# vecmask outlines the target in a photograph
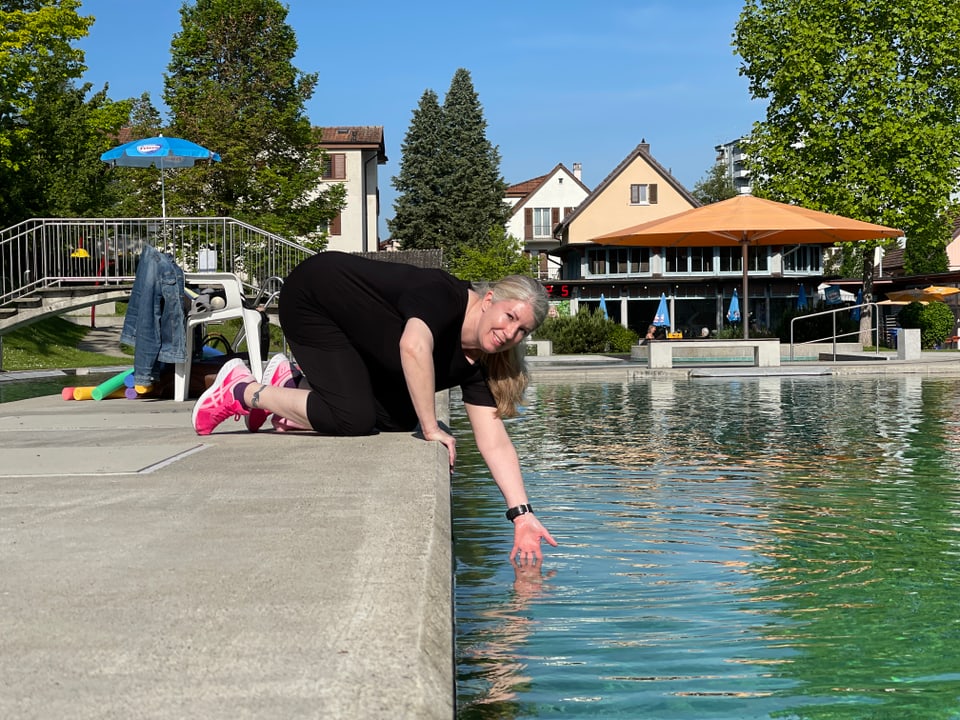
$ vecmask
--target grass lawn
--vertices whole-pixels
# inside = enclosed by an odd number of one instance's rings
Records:
[[[51,317],[13,331],[2,337],[3,369],[7,371],[62,369],[89,367],[116,366],[123,363],[124,359],[90,352],[81,351],[76,348],[89,330],[59,317]]]

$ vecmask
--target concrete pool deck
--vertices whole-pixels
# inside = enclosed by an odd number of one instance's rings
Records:
[[[196,437],[190,425],[191,402],[124,400],[69,402],[50,396],[0,404],[0,716],[8,718],[326,717],[337,718],[453,718],[455,707],[452,554],[449,476],[442,447],[403,433],[363,438],[309,438],[265,432],[251,435],[230,420],[210,437]],[[555,356],[531,361],[534,381],[623,381],[648,377],[686,378],[703,371],[721,376],[834,374],[839,375],[960,375],[960,353],[927,353],[920,361],[862,361],[791,363],[778,368],[704,367],[649,371],[644,364],[600,356]],[[489,531],[510,533],[506,523]]]

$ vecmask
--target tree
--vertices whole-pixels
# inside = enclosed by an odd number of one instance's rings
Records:
[[[481,247],[486,243],[491,228],[505,227],[509,209],[503,201],[507,185],[501,176],[499,150],[486,139],[486,122],[469,72],[461,67],[455,73],[443,104],[442,151],[447,167],[441,179],[441,189],[445,201],[442,233],[445,253],[454,258],[465,246]]]
[[[405,139],[400,174],[393,179],[399,195],[395,203],[395,218],[388,223],[392,233],[405,249],[441,248],[446,260],[452,263],[468,248],[480,249],[489,245],[491,231],[505,232],[508,209],[503,200],[507,184],[500,175],[498,150],[486,139],[486,122],[468,71],[459,68],[454,76],[441,108],[433,90],[427,90],[422,96]]]
[[[691,193],[702,205],[710,204],[734,197],[738,194],[724,164],[716,163],[710,169],[704,177],[697,181]]]
[[[386,222],[393,237],[405,250],[443,247],[441,232],[444,200],[440,184],[443,170],[443,155],[440,143],[442,113],[436,93],[429,89],[424,92],[414,113],[402,146],[402,156],[399,173],[392,179],[393,187],[399,192],[394,207],[394,217]]]
[[[824,0],[814,4],[793,0],[747,0],[734,33],[734,46],[742,59],[741,74],[748,76],[753,97],[768,100],[765,120],[755,125],[750,141],[749,161],[755,194],[903,229],[907,237],[905,264],[910,274],[946,270],[945,247],[950,235],[950,196],[960,178],[960,75],[956,71],[956,58],[960,52],[960,4],[955,0],[919,0],[910,4],[884,0]],[[876,241],[861,243],[865,301],[872,299],[873,253]],[[864,312],[863,323],[868,327],[869,314]]]
[[[0,225],[7,226],[36,215],[81,215],[99,209],[104,201],[106,170],[98,155],[108,148],[110,135],[118,130],[130,109],[128,104],[110,102],[104,89],[85,99],[92,86],[75,84],[84,71],[83,52],[71,44],[86,35],[93,18],[78,16],[79,1],[9,0],[0,4],[0,181]]]
[[[197,142],[220,153],[222,162],[167,176],[168,196],[180,212],[201,215],[232,215],[284,236],[295,236],[319,249],[325,244],[325,230],[343,206],[344,191],[341,184],[320,192],[325,154],[319,144],[319,133],[305,116],[305,103],[314,92],[318,76],[299,72],[291,63],[297,49],[295,34],[287,22],[287,8],[277,0],[198,0],[181,5],[181,30],[172,40],[169,74],[165,76],[164,99],[171,111],[171,133]]]
[[[523,247],[521,241],[510,235],[502,227],[491,227],[488,233],[487,242],[482,246],[464,246],[454,259],[448,264],[451,273],[464,280],[493,282],[509,275],[519,274],[534,276],[534,266],[530,257],[523,254]]]

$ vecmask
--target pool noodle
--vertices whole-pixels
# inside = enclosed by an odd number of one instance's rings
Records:
[[[119,388],[125,388],[125,378],[135,372],[133,368],[118,374],[101,384],[95,387],[92,393],[92,398],[98,401],[104,399]]]
[[[72,399],[78,401],[95,399],[93,394],[96,390],[98,386],[85,386],[72,388],[73,392]],[[125,393],[126,388],[120,388],[115,390],[101,399],[110,399],[123,398],[127,397]]]
[[[133,374],[124,377],[124,383],[125,387],[129,388],[133,388],[135,385],[135,380]]]
[[[67,387],[62,389],[61,394],[62,399],[66,401],[74,399],[74,393],[75,387]]]
[[[135,399],[139,397],[139,396],[135,388],[131,387],[126,387],[124,392],[126,399]]]

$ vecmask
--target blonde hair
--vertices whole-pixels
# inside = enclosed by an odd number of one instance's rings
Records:
[[[481,361],[486,368],[488,383],[497,405],[497,411],[500,417],[507,418],[516,416],[518,406],[529,383],[529,377],[525,356],[525,347],[522,343],[505,351],[482,356]],[[539,282],[528,276],[518,275],[510,275],[495,283],[486,283],[474,284],[473,289],[482,296],[491,291],[494,302],[505,300],[518,300],[529,304],[534,314],[534,325],[531,332],[541,325],[549,310],[549,304],[546,292]]]

